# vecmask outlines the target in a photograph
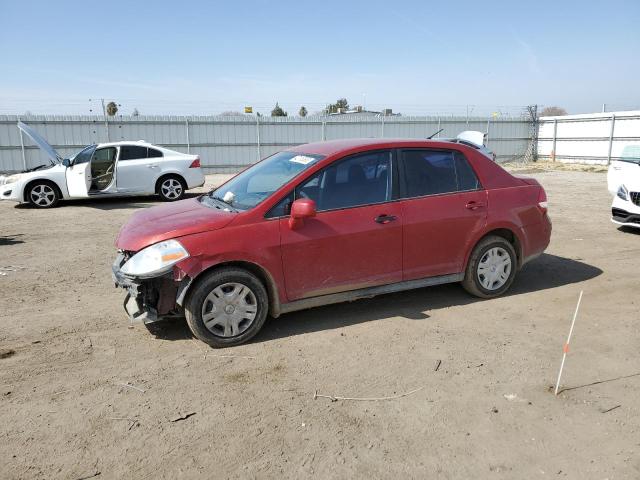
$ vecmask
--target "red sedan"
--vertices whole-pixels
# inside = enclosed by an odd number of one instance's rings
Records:
[[[440,141],[373,139],[351,139],[301,145],[275,154],[250,167],[206,195],[136,212],[120,231],[116,243],[119,253],[113,267],[114,282],[128,291],[124,307],[131,320],[151,324],[159,320],[184,316],[194,336],[216,348],[244,343],[259,332],[269,314],[275,318],[283,313],[376,295],[458,281],[470,294],[487,299],[504,293],[513,282],[517,271],[527,262],[540,255],[549,244],[551,229],[545,191],[535,179],[516,178],[478,151],[462,144]]]

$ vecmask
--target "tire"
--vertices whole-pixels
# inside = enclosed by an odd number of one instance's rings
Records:
[[[517,256],[513,245],[503,237],[497,236],[487,236],[476,245],[471,255],[465,272],[465,276],[462,285],[466,291],[475,296],[482,298],[492,298],[500,295],[507,291],[513,282],[517,271]]]
[[[215,348],[239,345],[246,342],[258,333],[262,327],[266,319],[268,311],[268,296],[264,285],[256,276],[245,270],[237,268],[229,267],[213,271],[195,285],[185,304],[185,315],[189,328],[195,337]],[[204,317],[209,317],[206,325]]]
[[[157,193],[163,201],[170,202],[179,200],[183,198],[187,188],[186,181],[177,175],[167,175],[159,179],[157,185]]]
[[[42,209],[49,208],[53,208],[57,206],[61,198],[60,189],[52,182],[44,180],[38,180],[28,185],[25,196],[28,201],[33,207]]]

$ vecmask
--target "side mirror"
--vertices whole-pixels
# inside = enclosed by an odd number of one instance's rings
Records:
[[[289,221],[289,228],[294,229],[304,225],[304,219],[314,217],[316,214],[316,206],[315,201],[307,198],[303,198],[294,201],[291,206],[291,211]]]
[[[70,167],[71,164],[70,160],[65,158],[65,159],[62,160],[62,165],[66,167]]]

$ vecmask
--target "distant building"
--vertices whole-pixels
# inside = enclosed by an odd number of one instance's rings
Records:
[[[356,106],[352,109],[347,110],[345,109],[339,109],[338,112],[331,113],[328,115],[346,115],[369,116],[373,117],[390,116],[401,116],[397,113],[393,114],[392,109],[384,109],[381,111],[376,111],[366,110],[361,106]]]

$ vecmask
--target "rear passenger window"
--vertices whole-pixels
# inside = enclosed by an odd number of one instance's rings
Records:
[[[449,193],[460,191],[474,190],[479,187],[479,183],[473,171],[463,155],[458,152],[429,150],[404,150],[401,155],[405,176],[405,197],[413,197]]]
[[[480,188],[480,184],[478,179],[465,157],[459,152],[455,152],[455,165],[459,191],[463,191],[476,190]]]
[[[147,147],[138,146],[132,145],[124,145],[120,147],[120,155],[119,160],[124,160],[143,159],[147,158]]]
[[[163,157],[163,153],[160,151],[156,149],[150,148],[148,148],[148,158],[156,158]]]

